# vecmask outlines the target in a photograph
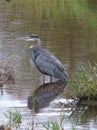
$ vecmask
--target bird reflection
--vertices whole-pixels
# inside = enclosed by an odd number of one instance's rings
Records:
[[[61,94],[62,94],[64,87],[65,89],[66,83],[66,82],[59,80],[59,81],[51,83],[44,84],[42,85],[31,94],[28,98],[28,108],[31,109],[35,109],[35,112],[39,112],[39,109],[45,108],[45,107],[49,106],[50,102],[54,100],[55,98]]]

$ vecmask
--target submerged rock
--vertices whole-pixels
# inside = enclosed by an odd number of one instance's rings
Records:
[[[15,84],[15,72],[14,68],[10,65],[4,65],[6,66],[1,66],[0,69],[0,83],[1,85],[6,84]]]
[[[7,127],[3,125],[0,125],[0,130],[12,130],[12,128],[11,127]]]

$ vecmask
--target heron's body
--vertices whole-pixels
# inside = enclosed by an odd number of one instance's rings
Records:
[[[67,76],[64,71],[64,67],[60,61],[50,52],[46,49],[41,48],[41,42],[39,38],[38,40],[34,41],[36,42],[35,45],[34,45],[29,48],[30,50],[30,59],[34,62],[35,66],[39,69],[39,71],[46,75],[49,75],[51,77],[55,77],[61,80],[66,80]]]

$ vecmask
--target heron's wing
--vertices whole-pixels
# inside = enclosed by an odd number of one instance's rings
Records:
[[[45,49],[42,49],[37,52],[35,58],[36,56],[35,61],[36,59],[36,65],[40,71],[46,74],[48,74],[51,75],[49,74],[53,75],[54,70],[58,70],[57,69],[61,71],[64,71],[64,68],[62,64],[52,53]]]

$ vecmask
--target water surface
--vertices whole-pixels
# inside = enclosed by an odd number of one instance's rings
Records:
[[[31,126],[32,120],[32,114],[31,110],[27,106],[27,102],[28,96],[32,93],[34,89],[42,85],[43,83],[42,81],[43,75],[39,73],[36,69],[31,66],[29,62],[29,46],[33,43],[29,42],[29,43],[15,40],[17,37],[25,35],[34,33],[39,35],[42,41],[42,47],[46,48],[56,55],[60,61],[64,64],[65,70],[68,74],[72,73],[78,69],[82,65],[90,61],[92,64],[97,61],[97,45],[96,41],[97,41],[96,17],[95,13],[97,10],[92,9],[92,12],[90,8],[95,6],[92,2],[88,3],[93,6],[86,7],[88,6],[83,4],[83,8],[84,13],[79,10],[79,14],[78,12],[75,16],[72,11],[72,15],[69,15],[70,8],[72,4],[68,3],[66,0],[58,1],[53,1],[49,0],[45,1],[31,0],[12,0],[11,2],[7,2],[2,0],[0,2],[0,62],[7,63],[12,65],[16,71],[16,85],[9,85],[5,84],[3,87],[3,94],[0,94],[0,117],[1,115],[0,121],[1,125],[6,120],[3,113],[4,113],[8,110],[13,110],[16,108],[20,110],[23,116],[23,123]],[[72,129],[72,123],[77,129],[84,130],[90,130],[88,129],[96,130],[97,128],[96,122],[97,114],[96,109],[90,109],[86,108],[80,109],[82,108],[76,109],[75,107],[73,112],[71,106],[65,107],[64,108],[64,112],[66,116],[64,129],[68,130]],[[61,108],[59,104],[60,101],[57,98],[58,103],[55,105],[56,100],[50,104],[49,103],[49,107],[42,109],[39,113],[35,114],[35,118],[36,128],[42,128],[41,123],[48,120],[55,119],[59,120]],[[49,77],[46,77],[46,82],[49,83]],[[67,118],[74,113],[74,115],[71,119]],[[87,15],[87,9],[89,13]],[[93,15],[93,21],[92,18],[92,13]],[[82,116],[85,115],[87,116]],[[79,114],[79,119],[78,117]]]

